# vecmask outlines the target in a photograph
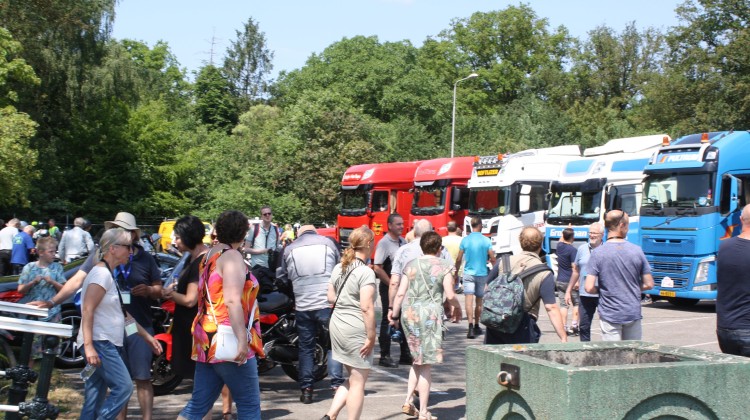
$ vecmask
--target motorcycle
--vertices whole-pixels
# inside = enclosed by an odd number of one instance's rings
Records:
[[[264,345],[265,358],[258,358],[258,373],[264,374],[279,364],[285,374],[295,381],[299,381],[299,372],[298,361],[299,345],[294,312],[294,301],[290,294],[276,290],[258,297],[260,316],[261,335]],[[182,376],[171,367],[172,352],[171,316],[174,312],[174,302],[163,302],[159,308],[152,307],[155,319],[159,311],[162,315],[157,318],[163,320],[163,331],[154,335],[163,347],[162,355],[154,356],[151,368],[153,389],[156,396],[171,394],[183,380]],[[327,374],[328,353],[330,349],[327,329],[321,329],[318,334],[314,358],[313,376],[316,382],[325,378]]]
[[[154,395],[158,396],[171,394],[182,381],[183,377],[173,369],[171,364],[172,356],[172,345],[171,322],[173,318],[175,305],[174,301],[165,301],[157,308],[152,305],[152,313],[158,313],[162,327],[160,331],[155,331],[154,338],[162,345],[162,354],[153,356],[151,368],[151,379]]]
[[[289,292],[280,291],[277,287],[273,292],[262,295],[258,299],[260,311],[260,323],[264,348],[265,358],[258,360],[258,370],[260,374],[265,373],[277,365],[280,365],[285,374],[295,381],[299,381],[299,339],[296,326],[293,295]],[[328,328],[321,328],[318,332],[314,357],[313,376],[315,382],[322,380],[327,376],[328,353],[330,349]]]

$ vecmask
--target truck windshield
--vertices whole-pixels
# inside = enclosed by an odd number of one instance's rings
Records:
[[[510,186],[496,189],[474,190],[470,190],[469,203],[469,214],[475,216],[499,216],[511,213]]]
[[[355,190],[341,190],[341,215],[349,216],[365,215],[368,201],[368,194],[365,190],[357,189]]]
[[[414,199],[411,213],[415,215],[433,215],[442,213],[445,208],[445,199],[446,187],[429,187],[425,188],[419,188],[414,191]]]
[[[561,225],[570,223],[585,224],[599,221],[602,191],[591,192],[571,191],[564,191],[562,192],[554,192],[551,197],[547,223],[554,225]]]
[[[642,200],[642,207],[658,208],[671,207],[704,207],[713,205],[713,173],[682,173],[680,174],[649,174],[645,181]]]

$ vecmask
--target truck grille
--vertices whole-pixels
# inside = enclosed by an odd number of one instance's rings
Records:
[[[347,229],[343,228],[339,230],[339,236],[341,249],[346,249],[349,245],[349,241],[348,239],[350,235],[353,231],[353,229]]]
[[[651,265],[655,286],[660,287],[663,279],[667,276],[671,278],[674,283],[673,289],[678,289],[686,287],[689,282],[688,276],[689,276],[691,269],[691,263],[682,261],[678,258],[663,257],[659,257],[655,259],[649,259],[649,264]]]

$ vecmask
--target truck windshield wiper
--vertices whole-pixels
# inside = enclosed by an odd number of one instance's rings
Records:
[[[666,219],[665,221],[658,224],[654,226],[651,226],[651,228],[655,228],[663,225],[671,223],[671,222],[681,218],[686,217],[686,214],[680,214],[682,215],[678,215],[671,218]]]

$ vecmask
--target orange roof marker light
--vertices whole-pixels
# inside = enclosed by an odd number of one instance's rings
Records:
[[[670,142],[670,137],[668,136],[664,136],[662,140],[662,146],[669,146]]]
[[[474,158],[474,162],[477,163],[480,161],[480,156],[478,155],[477,154]]]
[[[701,143],[708,143],[709,141],[709,137],[708,133],[703,133],[701,137]]]

